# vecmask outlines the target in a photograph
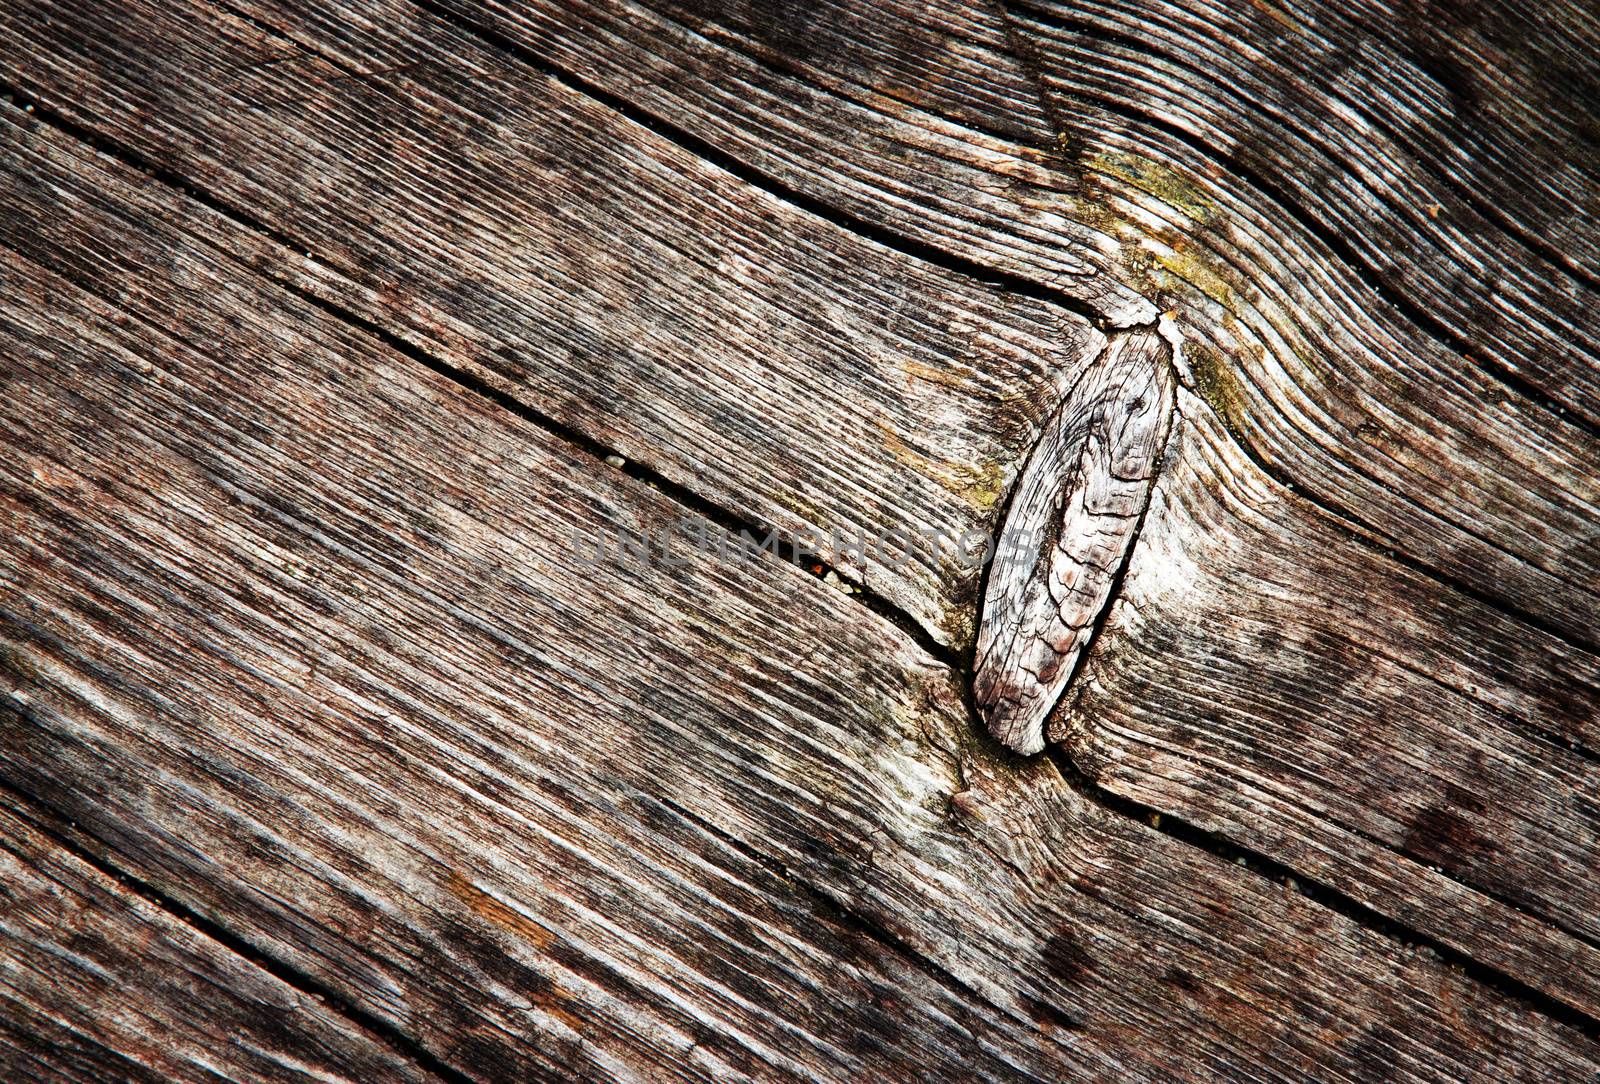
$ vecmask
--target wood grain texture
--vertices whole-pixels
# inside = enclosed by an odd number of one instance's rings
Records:
[[[246,961],[70,853],[8,809],[0,808],[0,1073],[9,1082],[126,1081],[155,1084],[178,1080],[424,1081],[437,1079],[306,995]]]
[[[819,206],[911,243],[976,264],[978,273],[1009,274],[1089,308],[1110,326],[1125,327],[1155,319],[1152,303],[1106,272],[1117,242],[1070,209],[1076,206],[1076,179],[1064,169],[1057,133],[999,6],[946,0],[870,5],[831,1],[800,6],[720,0],[639,3],[598,0],[512,4],[441,0],[433,8],[638,109]]]
[[[1082,769],[1111,790],[1218,832],[1591,1014],[1600,1003],[1593,870],[1599,857],[1600,768],[1589,748],[1600,707],[1600,663],[1552,635],[1530,632],[1492,606],[1440,594],[1431,580],[1349,540],[1314,507],[1253,467],[1202,398],[1181,388],[1175,434],[1116,604],[1051,730]]]
[[[974,695],[992,735],[1023,755],[1043,750],[1045,722],[1073,676],[1135,541],[1168,435],[1173,406],[1171,347],[1155,331],[1120,333],[1074,386],[1045,429],[1015,485],[989,567],[974,665]]]
[[[950,668],[798,574],[729,563],[597,577],[569,552],[573,531],[624,527],[639,490],[390,354],[259,273],[370,323],[748,522],[869,534],[890,525],[986,530],[1050,416],[1115,328],[1173,313],[1183,338],[1178,435],[1117,603],[1051,731],[1096,786],[1224,836],[1592,1021],[1600,1013],[1597,471],[1592,152],[1586,126],[1594,21],[1584,10],[1186,3],[818,5],[801,14],[742,4],[102,5],[0,5],[0,78],[164,178],[145,185],[42,140],[9,165],[4,244],[50,271],[18,271],[9,334],[34,389],[8,408],[19,568],[7,581],[12,665],[44,706],[8,729],[7,782],[86,824],[87,840],[474,1074],[656,1075],[687,1052],[690,1076],[1061,1075],[1461,1076],[1577,1074],[1593,1054],[1585,1040],[1343,918],[1097,809],[1044,765],[1015,766],[972,742]],[[899,570],[827,554],[947,645],[970,644],[977,576],[934,552]],[[124,398],[179,357],[179,390]],[[507,468],[559,479],[557,497],[495,477]],[[80,458],[123,487],[82,497]],[[188,182],[233,222],[162,192]],[[682,509],[655,500],[645,522],[668,526]]]
[[[823,557],[920,621],[937,640],[970,647],[978,574],[956,562],[951,547],[921,546],[899,567],[870,559],[870,541],[886,530],[937,531],[950,538],[984,528],[1042,423],[1105,340],[1084,318],[1049,301],[1020,295],[873,242],[757,187],[599,102],[410,5],[262,7],[248,21],[210,5],[66,3],[4,10],[4,78],[201,188],[304,253],[283,274],[540,411],[757,526],[819,533]]]
[[[1074,251],[1073,230],[1091,230],[1100,266],[1153,303],[1140,318],[1175,312],[1213,401],[1260,460],[1370,539],[1590,649],[1600,646],[1596,462],[1600,460],[1591,408],[1596,356],[1585,286],[1535,224],[1561,222],[1563,244],[1574,231],[1591,161],[1578,119],[1539,119],[1580,67],[1587,14],[1524,16],[1515,5],[1480,4],[1455,17],[1412,5],[1271,5],[1095,3],[1009,5],[1006,32],[1018,61],[1038,79],[1064,151],[1039,163],[1040,195],[1006,211],[1020,222],[1035,203],[1059,221],[1053,243]],[[805,129],[810,152],[794,143],[797,122],[772,102],[790,93],[794,60],[760,36],[783,16],[762,19],[739,5],[453,3],[451,10],[619,97],[640,102],[719,151],[754,163],[830,207],[882,204],[874,219],[903,230],[919,212],[828,156],[847,146],[872,157],[863,127]],[[848,60],[870,53],[870,17],[825,6],[811,18],[809,34],[836,43],[805,59],[807,77],[871,84]],[[1517,73],[1482,114],[1455,115],[1448,90],[1426,73],[1487,64],[1514,55]],[[989,25],[986,5],[881,9],[898,25],[936,17],[946,33]],[[1465,57],[1433,63],[1419,45]]]
[[[1277,512],[1269,528],[1196,491],[1207,512],[1186,521],[1180,575],[1211,587],[1198,610],[1152,611],[1149,624],[1111,624],[1106,649],[1126,640],[1140,667],[1100,671],[1098,693],[1056,723],[1081,763],[1115,790],[1222,832],[1589,1013],[1596,1010],[1589,868],[1594,868],[1595,632],[1600,445],[1576,412],[1592,373],[1582,288],[1473,209],[1471,200],[1389,184],[1399,162],[1417,179],[1442,165],[1443,134],[1406,148],[1384,138],[1388,100],[1426,114],[1437,104],[1373,24],[1418,26],[1418,17],[1367,10],[1362,37],[1339,12],[1257,6],[1014,5],[1011,24],[1071,152],[1061,212],[1120,240],[1116,274],[1175,315],[1185,340],[1193,414],[1213,417],[1190,432],[1196,487],[1233,485]],[[581,20],[555,4],[456,9],[617,93],[648,100],[727,152],[748,155],[765,101],[739,98],[729,51],[759,52],[737,14],[660,4],[586,8]],[[628,81],[623,69],[661,70],[662,39],[675,42],[670,79]],[[1571,139],[1550,137],[1539,153],[1576,159]],[[794,173],[789,181],[827,199],[827,184]],[[1368,119],[1353,123],[1347,99],[1366,97]],[[1194,665],[1175,668],[1161,645],[1178,647]],[[1217,732],[1236,732],[1223,757],[1214,753]],[[1131,714],[1162,725],[1122,730]],[[1221,123],[1233,133],[1215,144],[1206,133]],[[698,102],[729,102],[715,119]]]
[[[1295,81],[1292,74],[1315,64],[1317,27],[1341,23],[1333,4],[1286,14],[1304,32],[1297,34],[1271,15],[1271,4],[1223,17],[1222,5],[1036,4],[1010,9],[1058,119],[1125,246],[1122,276],[1178,319],[1202,391],[1256,460],[1370,540],[1405,557],[1453,588],[1471,591],[1590,652],[1600,645],[1593,592],[1600,581],[1600,444],[1585,405],[1596,370],[1586,289],[1445,191],[1407,191],[1430,173],[1428,162],[1388,144],[1335,93]],[[1421,89],[1388,88],[1365,61],[1343,70],[1342,93],[1421,107]],[[1272,42],[1273,56],[1309,54],[1277,65],[1264,55],[1246,80],[1227,41]],[[1283,98],[1300,98],[1298,126],[1279,120]],[[1364,248],[1408,269],[1400,276],[1360,254]],[[1582,163],[1595,157],[1580,143],[1565,143],[1566,156]],[[1222,34],[1236,19],[1250,23],[1250,35]],[[1188,40],[1182,58],[1172,59],[1171,35]],[[1324,80],[1342,70],[1329,59]],[[1351,55],[1353,38],[1335,56]]]
[[[0,570],[7,687],[0,724],[0,785],[78,826],[77,843],[370,1012],[470,1079],[945,1079],[1086,1078],[1535,1079],[1600,1072],[1600,1044],[1529,1006],[1263,877],[1094,805],[1043,758],[1021,764],[978,742],[955,675],[885,620],[789,564],[708,554],[680,567],[589,565],[571,551],[573,534],[672,521],[682,510],[662,495],[417,364],[256,274],[269,242],[14,113],[6,117],[5,196],[31,212],[6,217],[1,280],[0,517],[17,559]]]

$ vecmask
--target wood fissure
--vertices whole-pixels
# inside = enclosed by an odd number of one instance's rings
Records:
[[[1047,288],[1024,276],[983,265],[847,213],[822,200],[812,197],[741,161],[669,121],[649,113],[598,86],[534,54],[502,34],[465,18],[438,0],[417,0],[418,7],[461,29],[491,47],[555,79],[647,129],[661,135],[704,160],[791,205],[865,239],[952,272],[1021,296],[1051,304],[1082,317],[1104,332],[1152,325],[1133,322],[1116,322],[1092,302]]]
[[[434,1056],[425,1046],[390,1023],[375,1017],[325,984],[255,946],[237,932],[175,900],[155,886],[119,867],[109,856],[115,851],[81,824],[64,825],[49,823],[58,817],[60,812],[10,779],[0,778],[0,796],[11,799],[0,807],[80,861],[119,883],[133,894],[226,951],[324,1005],[411,1062],[431,1077],[452,1084],[470,1084],[472,1078]],[[85,836],[93,846],[86,846],[73,836]],[[0,712],[9,712],[12,706],[0,701]]]
[[[1088,799],[1119,816],[1150,825],[1156,831],[1298,893],[1401,946],[1421,948],[1476,981],[1572,1027],[1600,1043],[1600,1016],[1592,1015],[1454,947],[1418,927],[1400,921],[1260,851],[1243,846],[1172,813],[1149,806],[1105,788],[1080,770],[1064,747],[1052,744],[1044,752],[1068,785]]]

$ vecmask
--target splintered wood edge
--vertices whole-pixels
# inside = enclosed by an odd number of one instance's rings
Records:
[[[982,605],[974,672],[974,698],[992,735],[1018,753],[1035,754],[1045,747],[1045,722],[1078,672],[1080,659],[1101,621],[1135,542],[1170,428],[1174,405],[1173,348],[1163,328],[1146,327],[1114,334],[1048,421],[1014,487],[997,536]]]

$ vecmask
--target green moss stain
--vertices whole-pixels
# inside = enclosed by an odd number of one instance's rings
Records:
[[[949,487],[979,512],[988,512],[996,506],[1004,492],[1006,479],[1004,473],[998,464],[987,463],[977,466],[957,465],[949,468],[952,483]]]
[[[1089,163],[1091,169],[1120,180],[1160,200],[1202,225],[1209,225],[1216,215],[1216,208],[1200,185],[1176,168],[1149,158],[1121,152],[1107,152],[1094,157]]]
[[[1237,299],[1233,286],[1205,261],[1188,252],[1174,251],[1168,254],[1155,257],[1160,266],[1172,275],[1199,290],[1214,302],[1231,311],[1236,311]]]
[[[1121,242],[1117,274],[1124,283],[1151,300],[1177,292],[1198,292],[1228,313],[1236,313],[1255,296],[1247,280],[1225,261],[1210,242],[1228,231],[1228,220],[1202,183],[1176,167],[1154,159],[1119,151],[1105,151],[1088,160],[1084,197],[1071,200],[1064,212],[1070,217]],[[1131,197],[1128,187],[1148,195],[1190,220],[1191,226],[1157,226],[1125,215],[1116,209],[1117,200]]]
[[[825,516],[815,504],[794,493],[779,492],[774,495],[774,501],[797,517],[806,525],[815,528],[824,527]]]
[[[1004,491],[1006,477],[998,463],[988,462],[975,465],[930,457],[909,446],[886,421],[879,425],[887,449],[896,460],[916,472],[932,480],[980,513],[987,513],[997,504]]]
[[[976,640],[978,616],[975,592],[961,592],[959,602],[952,599],[944,603],[938,625],[951,649],[963,657],[971,650]],[[976,580],[976,573],[966,569],[965,574]]]
[[[976,642],[980,603],[979,590],[984,570],[974,562],[963,560],[955,547],[960,543],[956,542],[941,555],[939,563],[941,610],[938,625],[951,649],[964,659]]]
[[[1228,358],[1202,343],[1190,342],[1185,344],[1184,352],[1195,378],[1197,390],[1237,438],[1246,414],[1242,390],[1238,378]]]

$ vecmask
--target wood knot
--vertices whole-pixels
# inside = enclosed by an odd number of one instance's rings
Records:
[[[1045,427],[1014,488],[1003,519],[983,598],[974,676],[975,700],[993,736],[1024,755],[1044,748],[1045,722],[1079,669],[1083,653],[1101,623],[1136,538],[1170,426],[1175,396],[1168,344],[1156,331],[1142,329],[1118,334],[1078,380]]]

